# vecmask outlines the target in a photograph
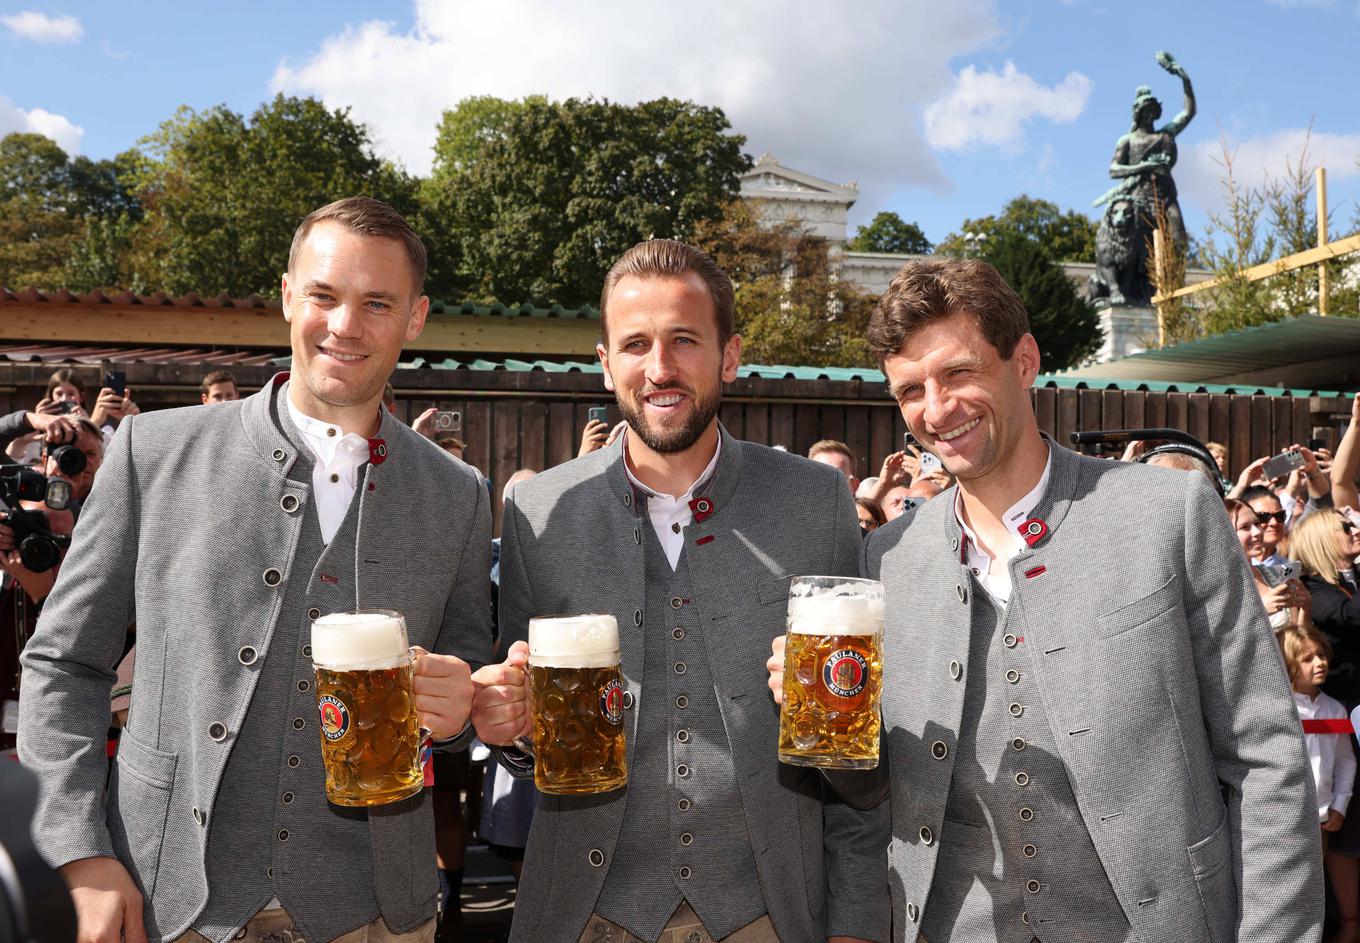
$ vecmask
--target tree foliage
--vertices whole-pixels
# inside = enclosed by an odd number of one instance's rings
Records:
[[[855,234],[847,243],[846,248],[852,251],[903,254],[927,254],[932,251],[933,245],[915,222],[905,222],[896,212],[882,211],[877,214],[867,226],[859,226]]]
[[[1041,353],[1041,370],[1050,372],[1076,366],[1094,354],[1099,348],[1103,334],[1096,311],[1079,293],[1060,265],[1050,257],[1039,242],[1015,232],[1003,232],[987,242],[984,256],[1018,294],[1029,315],[1031,332],[1035,337]]]
[[[699,224],[720,217],[725,201],[736,193],[739,174],[751,165],[722,110],[668,98],[629,106],[591,98],[549,102],[539,97],[511,103],[485,98],[466,99],[442,119],[434,171],[423,191],[431,227],[438,221],[444,240],[456,247],[456,265],[441,268],[432,289],[450,296],[467,293],[480,299],[523,300],[572,306],[596,302],[604,276],[613,261],[632,244],[650,237],[690,238]]]
[[[694,236],[695,244],[706,250],[733,279],[735,291],[735,317],[737,330],[743,337],[743,361],[753,363],[828,366],[869,366],[873,361],[864,335],[875,299],[836,278],[826,242],[786,223],[766,227],[760,224],[758,204],[736,198],[727,203],[721,217],[701,223]]]
[[[1022,195],[1008,202],[999,214],[964,220],[958,231],[948,234],[935,249],[939,252],[962,255],[970,249],[963,234],[971,233],[983,235],[982,246],[1009,235],[1015,235],[1035,241],[1054,262],[1069,261],[1094,262],[1097,223],[1089,217],[1076,211],[1064,212],[1053,202]]]
[[[415,209],[416,184],[402,170],[376,157],[366,129],[349,118],[348,109],[329,111],[316,99],[278,96],[246,118],[221,105],[199,113],[185,107],[141,143],[149,158],[140,177],[145,220],[134,238],[135,266],[145,282],[167,292],[276,296],[292,236],[299,220],[316,208],[344,196],[371,195],[409,214]]]

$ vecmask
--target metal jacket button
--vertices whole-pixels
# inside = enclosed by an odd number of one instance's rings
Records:
[[[958,680],[961,678],[962,670],[962,665],[956,660],[950,661],[949,669],[949,673],[954,680]]]
[[[596,867],[601,867],[604,863],[604,856],[602,851],[598,849],[590,849],[588,856],[588,861],[591,866]]]
[[[1017,645],[1018,639],[1014,634],[1006,634],[1003,639],[1004,645],[1009,648],[1013,648]]]
[[[643,614],[641,609],[636,609],[634,617],[635,625],[640,626],[642,625],[643,618]]]
[[[688,811],[691,807],[691,801],[686,798],[681,798],[678,803],[678,807],[680,811]]]
[[[676,767],[676,773],[679,778],[687,778],[690,772],[690,768],[686,764],[681,764]]]
[[[688,730],[682,729],[677,732],[676,737],[680,743],[688,743],[690,740],[690,734]]]
[[[288,791],[282,794],[282,801],[286,804],[291,804],[294,800],[295,797],[293,792]]]
[[[687,708],[689,701],[687,696],[683,695],[678,695],[675,702],[677,708],[682,709]]]
[[[919,836],[923,844],[927,846],[933,845],[933,834],[931,830],[928,826],[922,826],[919,832]]]
[[[1025,750],[1026,742],[1023,738],[1018,737],[1013,740],[1012,745],[1013,749],[1017,751]]]
[[[677,662],[674,666],[674,670],[677,675],[682,675],[686,673],[687,669],[687,665],[683,662]]]
[[[243,646],[238,653],[238,659],[241,664],[248,666],[253,664],[257,659],[257,652],[252,646]]]
[[[297,730],[301,730],[305,728],[305,723],[304,719],[300,718],[295,718],[292,723],[293,728]]]
[[[1016,703],[1011,703],[1008,709],[1010,714],[1014,717],[1019,717],[1023,715],[1024,709],[1023,705]]]
[[[296,496],[291,494],[285,494],[280,501],[280,507],[286,512],[291,514],[299,508],[300,502]]]
[[[1022,849],[1022,853],[1025,858],[1034,858],[1037,853],[1037,848],[1032,844],[1025,844]]]
[[[692,875],[692,869],[686,866],[680,868],[678,873],[680,878],[688,880]]]
[[[1037,894],[1040,892],[1041,888],[1040,882],[1034,879],[1031,879],[1026,882],[1026,888],[1029,893],[1033,894]]]
[[[281,829],[278,833],[278,839],[282,842],[286,842],[289,838],[289,831],[286,829]]]
[[[919,915],[919,911],[917,905],[909,902],[906,907],[906,912],[908,917],[913,923],[917,921]]]
[[[309,645],[305,645],[302,650],[303,656],[310,658],[312,655],[312,647]]]
[[[310,689],[310,682],[306,680],[299,680],[297,683],[297,690],[304,693]]]
[[[623,697],[623,705],[625,709],[631,709],[635,702],[633,692],[629,691],[625,691]]]
[[[1025,822],[1029,822],[1033,820],[1035,814],[1033,810],[1027,807],[1022,807],[1019,813],[1019,818]]]
[[[315,620],[320,617],[320,610],[316,607],[312,607],[307,610],[308,619]]]
[[[956,587],[956,591],[961,602],[966,602],[967,596],[967,592],[961,584],[957,584]]]
[[[265,570],[262,576],[263,582],[267,585],[272,587],[278,585],[281,581],[281,575],[280,571],[274,568],[270,568]]]
[[[932,754],[937,760],[942,760],[946,758],[949,752],[947,744],[943,740],[938,740],[933,743],[931,748]]]
[[[197,824],[202,825],[204,821],[205,817],[198,807],[194,807],[192,810],[192,817]]]
[[[672,597],[670,600],[670,605],[673,609],[677,609],[681,608],[683,604],[683,600],[679,597]]]
[[[280,448],[275,448],[272,453],[272,457],[277,461],[283,461],[286,457],[286,452]]]
[[[685,629],[681,627],[678,627],[672,630],[672,635],[675,640],[682,640],[686,635]]]
[[[1018,683],[1021,674],[1015,669],[1011,669],[1006,672],[1006,679],[1009,683],[1014,684]]]
[[[690,846],[693,842],[693,835],[690,833],[683,833],[680,837],[680,843],[685,846]]]
[[[1027,773],[1022,771],[1015,774],[1014,780],[1017,785],[1022,787],[1028,785],[1030,779]]]
[[[225,725],[219,722],[213,722],[208,729],[208,736],[216,742],[221,742],[226,739],[227,731]]]
[[[287,759],[287,765],[291,768],[297,768],[300,764],[300,757],[293,755]]]

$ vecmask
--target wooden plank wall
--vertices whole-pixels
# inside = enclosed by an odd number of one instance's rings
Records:
[[[498,525],[502,485],[517,468],[548,468],[575,457],[590,406],[607,406],[611,423],[622,417],[598,375],[573,373],[414,370],[399,370],[392,379],[398,393],[398,417],[408,423],[430,406],[461,411],[467,461],[489,477]],[[1043,388],[1031,392],[1040,427],[1066,445],[1072,431],[1167,426],[1190,431],[1202,440],[1227,443],[1233,475],[1254,459],[1321,434],[1335,442],[1341,419],[1349,419],[1349,401],[1191,393]],[[905,424],[879,383],[742,379],[728,387],[719,417],[734,436],[803,453],[819,438],[841,439],[856,453],[859,477],[874,475],[886,454],[901,448]],[[129,363],[120,367],[143,410],[197,403],[197,384],[205,370],[194,365]],[[52,365],[0,362],[0,414],[32,406],[41,396]],[[266,367],[235,370],[244,392],[260,388],[274,372]],[[90,380],[97,383],[101,366],[89,365]]]

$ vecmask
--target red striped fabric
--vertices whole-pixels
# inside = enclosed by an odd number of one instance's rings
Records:
[[[1351,720],[1344,718],[1340,719],[1306,719],[1302,721],[1303,733],[1308,734],[1354,734],[1355,730]]]

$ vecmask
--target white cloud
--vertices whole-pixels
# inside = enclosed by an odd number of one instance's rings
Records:
[[[632,0],[560,3],[526,0],[479,4],[441,0],[415,0],[415,28],[404,32],[387,22],[369,21],[330,37],[306,60],[281,62],[271,81],[272,91],[319,96],[331,107],[352,106],[352,116],[368,124],[384,152],[400,157],[414,173],[429,172],[435,129],[442,112],[466,96],[486,94],[509,98],[542,93],[556,99],[592,95],[628,103],[668,95],[722,107],[754,156],[768,150],[788,166],[836,180],[858,179],[863,207],[881,206],[892,192],[914,185],[945,192],[951,185],[920,132],[920,110],[950,82],[949,62],[999,37],[994,0],[871,0],[843,8],[814,0],[792,0],[778,5],[695,0],[687,4],[638,3]]]
[[[1240,185],[1249,188],[1259,187],[1267,180],[1283,179],[1290,167],[1297,168],[1306,146],[1308,167],[1322,166],[1326,168],[1329,183],[1360,178],[1360,133],[1329,133],[1293,128],[1245,138],[1226,137],[1228,148],[1233,154],[1233,174]],[[1224,199],[1220,179],[1224,172],[1222,143],[1216,138],[1197,142],[1181,152],[1182,157],[1174,173],[1179,188],[1187,199],[1212,212],[1224,207]],[[1335,200],[1332,205],[1344,210]]]
[[[84,35],[80,20],[73,16],[50,16],[34,11],[23,11],[15,14],[0,16],[0,22],[17,35],[36,42],[64,43],[77,41]]]
[[[1045,118],[1056,123],[1071,123],[1083,112],[1093,88],[1093,81],[1079,72],[1071,72],[1057,85],[1048,88],[1015,68],[1014,62],[1007,61],[1001,72],[978,70],[971,65],[964,68],[947,91],[925,109],[925,134],[932,146],[942,150],[962,151],[980,145],[1012,150],[1022,147],[1025,124],[1037,118]]]
[[[52,113],[40,108],[25,110],[18,107],[5,97],[0,95],[0,137],[17,132],[28,132],[41,134],[54,140],[70,155],[78,154],[85,131],[82,127],[75,125],[62,115]]]

